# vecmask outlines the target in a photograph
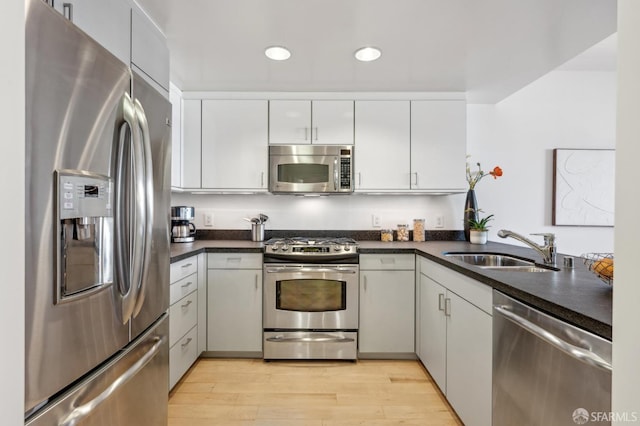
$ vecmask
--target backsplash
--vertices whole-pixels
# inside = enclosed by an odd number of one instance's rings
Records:
[[[250,230],[250,224],[242,218],[254,217],[259,213],[265,213],[269,218],[265,225],[266,235],[272,230],[368,230],[377,233],[384,228],[395,229],[398,224],[408,224],[411,229],[414,218],[425,218],[425,230],[451,230],[462,229],[462,216],[464,205],[464,194],[438,196],[432,195],[366,195],[362,194],[309,197],[286,195],[258,194],[250,195],[213,195],[177,193],[173,192],[171,205],[186,205],[195,207],[195,225],[199,231],[232,230]],[[213,217],[213,227],[204,227],[204,213],[211,213]],[[380,227],[373,227],[373,215],[378,216]],[[442,217],[442,227],[435,228],[437,217]]]
[[[271,238],[303,237],[341,237],[352,238],[358,241],[377,241],[381,239],[381,235],[380,231],[351,230],[305,230],[275,230],[265,231],[265,241]],[[197,240],[251,240],[251,230],[197,230],[196,237]],[[464,232],[461,230],[426,230],[425,235],[425,241],[459,241],[464,240]],[[413,232],[410,230],[409,240],[413,241]],[[398,240],[394,231],[394,241]]]

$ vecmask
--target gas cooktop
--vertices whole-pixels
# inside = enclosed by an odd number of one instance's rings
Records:
[[[303,257],[335,257],[336,255],[357,254],[357,242],[351,238],[333,237],[322,237],[318,238],[310,237],[294,237],[290,238],[273,238],[265,242],[265,254],[276,254],[280,256]]]

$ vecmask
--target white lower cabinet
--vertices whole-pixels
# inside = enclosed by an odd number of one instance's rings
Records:
[[[418,314],[416,318],[418,333],[417,354],[460,418],[467,425],[491,425],[492,361],[492,301],[491,288],[453,271],[443,266],[420,257],[419,262],[420,275],[418,289]]]
[[[233,356],[262,357],[262,254],[254,253],[209,253],[208,258],[207,287],[208,296],[207,301],[207,349],[208,355],[216,356]]]
[[[207,326],[199,319],[202,315],[202,309],[199,300],[205,296],[200,289],[202,286],[203,276],[199,271],[199,264],[203,263],[204,259],[203,255],[197,255],[171,264],[170,273],[169,342],[170,349],[169,354],[169,372],[170,378],[169,389],[173,388],[188,369],[195,361],[202,351],[199,350],[198,339],[199,328]]]
[[[415,358],[414,314],[415,298],[415,254],[361,254],[360,260],[359,356],[373,358]]]

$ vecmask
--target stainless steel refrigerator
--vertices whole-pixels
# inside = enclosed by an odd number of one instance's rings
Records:
[[[40,0],[26,1],[26,194],[26,299],[25,422],[30,425],[161,425],[167,423],[168,373],[168,313],[170,168],[170,102],[126,65]]]

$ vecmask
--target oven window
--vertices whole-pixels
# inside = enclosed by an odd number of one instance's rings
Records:
[[[294,279],[292,280],[282,280],[276,282],[276,308],[280,310],[307,312],[337,311],[346,309],[346,282],[344,281],[321,279]]]
[[[327,183],[329,180],[329,166],[325,164],[308,164],[293,163],[289,164],[279,164],[277,170],[278,182],[287,183],[300,183],[304,184]]]

